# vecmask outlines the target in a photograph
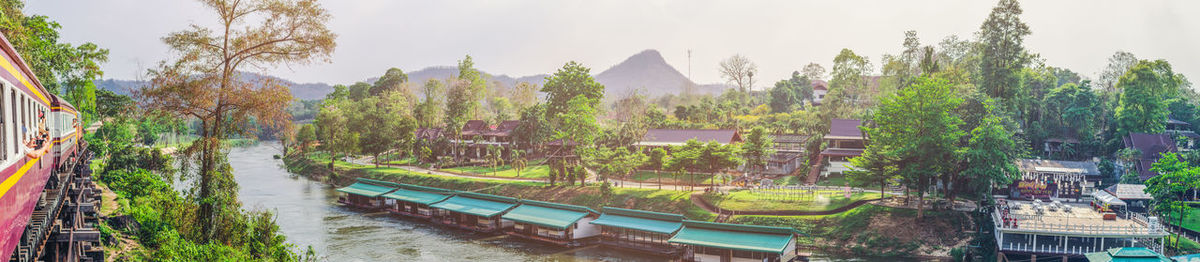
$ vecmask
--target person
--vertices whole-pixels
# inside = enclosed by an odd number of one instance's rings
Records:
[[[27,140],[26,147],[30,149],[26,154],[29,158],[37,158],[43,156],[48,150],[46,149],[51,148],[47,145],[49,142],[49,131],[46,127],[46,121],[44,111],[41,111],[38,116],[38,129],[32,137]]]

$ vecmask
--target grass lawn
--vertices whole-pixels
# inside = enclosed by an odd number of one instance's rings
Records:
[[[1187,229],[1200,232],[1200,208],[1191,208],[1185,217],[1182,226]],[[1179,225],[1177,218],[1172,218],[1176,214],[1172,213],[1167,215],[1165,219],[1169,223],[1173,225]]]
[[[682,175],[674,172],[659,172],[657,173],[653,171],[637,171],[629,178],[633,181],[656,183],[660,181],[659,178],[661,175],[661,182],[665,184],[686,184],[696,180],[696,185],[707,185],[713,183],[714,175],[711,174],[697,173],[689,175],[685,174]],[[721,179],[717,177],[715,182],[720,183]]]
[[[822,216],[754,216],[741,215],[732,217],[730,222],[744,224],[792,227],[805,234],[796,240],[801,244],[815,244],[824,248],[839,250],[860,256],[877,257],[881,261],[887,261],[896,256],[905,256],[954,245],[970,237],[963,226],[970,225],[967,213],[927,210],[923,220],[916,220],[916,210],[884,207],[872,205],[864,205],[841,213]]]
[[[816,184],[823,186],[845,186],[848,181],[844,175],[839,173],[840,174],[831,174],[827,177],[819,178]]]
[[[877,199],[881,196],[877,193],[853,193],[850,198],[845,198],[841,191],[819,191],[817,196],[810,198],[800,198],[788,200],[777,199],[773,196],[759,193],[754,193],[748,190],[732,191],[727,195],[712,193],[704,194],[705,199],[722,209],[746,211],[766,211],[789,210],[814,211],[823,211],[836,209],[860,200]]]
[[[796,176],[785,176],[774,180],[774,184],[777,185],[801,185],[805,182],[803,178]]]
[[[545,164],[543,160],[529,162],[524,169],[520,170],[519,175],[516,169],[513,169],[511,165],[503,165],[494,169],[487,166],[466,166],[443,169],[443,171],[449,171],[463,173],[468,173],[486,176],[509,177],[536,178],[547,178],[549,175],[549,166]]]
[[[392,165],[413,165],[417,163],[417,159],[412,157],[402,159],[394,160],[387,160],[381,163]]]
[[[1192,241],[1186,238],[1181,238],[1179,243],[1179,247],[1177,250],[1179,254],[1191,254],[1195,253],[1200,252],[1200,244]],[[1173,234],[1166,238],[1167,248],[1173,248],[1175,239],[1178,236]]]

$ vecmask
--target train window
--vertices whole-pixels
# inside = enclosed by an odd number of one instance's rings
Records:
[[[19,133],[17,118],[17,114],[18,110],[16,110],[17,103],[15,89],[10,91],[10,96],[9,105],[12,107],[10,108],[12,118],[10,120],[11,124],[12,123],[10,128],[12,132],[13,150],[13,154],[19,154],[19,146],[21,142],[19,138]]]
[[[8,160],[7,145],[7,136],[3,133],[6,131],[5,127],[13,125],[8,121],[4,121],[4,115],[5,105],[10,104],[4,102],[3,97],[3,91],[7,89],[9,85],[2,85],[0,88],[0,151],[4,152],[0,154],[0,160]]]

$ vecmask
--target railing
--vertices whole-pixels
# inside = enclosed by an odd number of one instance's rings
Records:
[[[1115,235],[1137,235],[1154,236],[1166,234],[1161,227],[1157,228],[1147,227],[1144,221],[1137,221],[1137,218],[1133,219],[1141,224],[1131,224],[1124,226],[1092,225],[1077,225],[1069,223],[1070,218],[1061,218],[1069,221],[1066,223],[1047,223],[1041,222],[1037,216],[1009,215],[1008,219],[1015,222],[1006,223],[997,210],[993,215],[994,226],[999,229],[1004,229],[1023,230],[1035,232],[1066,234]]]

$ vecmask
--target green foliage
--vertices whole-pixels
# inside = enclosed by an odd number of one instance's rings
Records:
[[[1004,119],[994,114],[985,118],[982,124],[970,131],[970,138],[962,158],[963,171],[961,173],[961,179],[965,180],[970,186],[969,192],[984,192],[994,185],[1005,185],[1010,184],[1019,171],[1014,162],[1021,151],[1016,142],[1012,139],[1014,135]]]
[[[395,68],[390,68],[377,80],[374,83],[368,90],[368,94],[372,96],[379,96],[391,92],[403,92],[407,93],[409,90],[404,86],[408,81],[408,77],[401,69]]]
[[[867,160],[882,161],[882,163],[868,163],[861,167],[882,170],[884,166],[894,166],[896,173],[902,177],[905,184],[914,189],[923,199],[925,190],[936,176],[954,171],[957,161],[961,155],[959,142],[966,133],[959,128],[963,121],[952,111],[962,103],[962,99],[954,96],[951,85],[945,80],[936,78],[932,79],[922,77],[915,80],[912,86],[900,90],[897,94],[885,97],[881,100],[879,109],[872,119],[873,125],[863,128],[872,141],[867,146],[864,154],[878,154],[877,158]],[[923,206],[919,206],[919,210],[923,210]]]
[[[1167,118],[1169,113],[1167,99],[1178,94],[1185,81],[1182,75],[1174,73],[1169,63],[1164,60],[1149,61],[1141,60],[1121,77],[1117,85],[1122,91],[1115,115],[1118,134],[1122,136],[1129,133],[1160,133],[1164,131]]]
[[[541,90],[547,95],[546,113],[549,119],[555,119],[551,123],[558,123],[556,116],[573,109],[571,108],[582,105],[573,105],[572,101],[581,96],[585,102],[582,106],[586,106],[596,110],[598,104],[603,97],[604,93],[604,86],[596,81],[590,74],[590,69],[578,63],[571,61],[566,64],[555,73],[546,79],[546,81]]]
[[[762,170],[766,168],[767,162],[774,153],[774,143],[767,133],[766,129],[760,126],[755,126],[746,137],[745,142],[741,144],[741,148],[742,158],[745,159],[747,166],[753,170]]]
[[[78,45],[62,42],[60,36],[61,25],[46,16],[38,15],[26,15],[23,11],[24,1],[10,1],[0,7],[0,31],[9,41],[25,63],[30,67],[43,87],[53,94],[58,94],[76,107],[84,119],[80,119],[82,123],[89,123],[97,113],[97,90],[93,82],[104,74],[99,65],[107,62],[109,51],[89,42]]]
[[[773,88],[769,90],[770,96],[770,100],[769,104],[773,113],[791,112],[793,108],[798,108],[804,106],[804,101],[813,99],[813,90],[811,82],[808,77],[800,74],[800,72],[793,72],[791,79],[777,81]]]
[[[978,85],[989,96],[1007,101],[1020,96],[1019,74],[1029,60],[1023,45],[1024,37],[1028,36],[1031,32],[1028,26],[1019,17],[1023,12],[1017,0],[1001,0],[993,9],[988,17],[980,27],[979,35],[982,53],[980,58]]]

